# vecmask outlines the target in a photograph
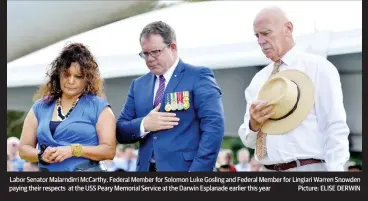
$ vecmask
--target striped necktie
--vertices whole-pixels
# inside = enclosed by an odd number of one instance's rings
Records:
[[[165,79],[163,75],[160,75],[159,78],[159,87],[156,93],[155,99],[154,102],[154,107],[156,107],[161,102],[165,89]]]

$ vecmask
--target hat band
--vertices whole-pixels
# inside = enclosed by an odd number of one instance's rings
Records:
[[[293,108],[285,115],[281,117],[277,118],[270,118],[270,120],[272,120],[277,121],[285,118],[292,114],[297,108],[298,103],[300,98],[300,91],[298,86],[295,82],[291,80],[291,81],[295,83],[297,87],[297,93],[298,91],[297,96],[297,100]]]

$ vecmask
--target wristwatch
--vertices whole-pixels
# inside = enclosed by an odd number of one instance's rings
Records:
[[[38,160],[40,164],[45,165],[49,165],[50,163],[44,161],[42,157],[43,152],[40,151],[38,154]]]

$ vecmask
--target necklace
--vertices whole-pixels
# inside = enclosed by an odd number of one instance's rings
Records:
[[[57,101],[57,111],[59,120],[63,121],[64,120],[68,117],[75,107],[79,100],[79,98],[74,102],[71,108],[65,116],[62,110],[61,101],[60,96],[59,99]]]

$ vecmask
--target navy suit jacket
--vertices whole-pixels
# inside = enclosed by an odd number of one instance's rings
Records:
[[[132,81],[126,102],[117,121],[117,141],[124,144],[129,143],[134,143],[138,141],[140,145],[137,163],[137,171],[148,171],[153,150],[154,152],[157,171],[213,171],[224,134],[224,115],[222,101],[222,93],[220,88],[218,87],[212,70],[206,67],[200,67],[189,65],[180,60],[170,80],[165,89],[164,95],[161,104],[160,112],[165,112],[166,94],[174,92],[189,91],[190,108],[186,110],[178,110],[169,112],[175,112],[177,117],[180,118],[179,125],[171,129],[148,133],[143,139],[140,135],[140,127],[142,120],[153,108],[154,87],[156,76],[151,72]]]

